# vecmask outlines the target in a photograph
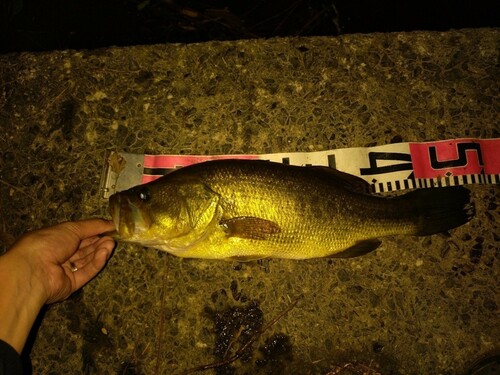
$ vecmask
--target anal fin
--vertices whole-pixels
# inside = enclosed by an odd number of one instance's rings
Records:
[[[375,250],[380,246],[382,242],[378,239],[374,238],[375,239],[371,239],[359,241],[354,245],[340,252],[327,256],[330,258],[347,258],[361,256]]]

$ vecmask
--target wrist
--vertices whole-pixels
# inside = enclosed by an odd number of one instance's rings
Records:
[[[0,280],[2,280],[0,287],[0,320],[2,323],[0,326],[0,339],[8,343],[19,352],[21,352],[32,325],[45,302],[46,298],[46,293],[42,286],[34,278],[34,273],[30,268],[30,264],[16,253],[14,247],[0,258]]]

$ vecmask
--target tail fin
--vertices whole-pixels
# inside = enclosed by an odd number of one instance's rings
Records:
[[[467,223],[474,216],[475,212],[474,206],[470,201],[470,191],[463,187],[446,187],[444,188],[437,188],[417,190],[402,196],[410,202],[415,213],[418,217],[416,235],[421,236],[440,233]]]

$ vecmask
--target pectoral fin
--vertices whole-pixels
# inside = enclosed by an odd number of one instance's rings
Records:
[[[354,245],[340,252],[333,254],[328,257],[332,258],[347,258],[361,256],[366,254],[376,249],[381,245],[381,241],[377,239],[370,239],[366,240],[359,241]]]
[[[242,216],[224,220],[219,223],[228,236],[259,240],[267,240],[271,235],[276,234],[281,232],[281,229],[279,225],[272,221],[255,217]]]

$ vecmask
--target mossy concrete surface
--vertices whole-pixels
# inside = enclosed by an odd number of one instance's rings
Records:
[[[0,195],[2,239],[6,242],[25,231],[67,220],[107,215],[107,202],[101,199],[99,184],[106,150],[141,153],[198,154],[290,152],[376,145],[402,141],[427,141],[462,137],[485,138],[499,137],[499,64],[500,31],[495,29],[441,31],[219,42],[185,45],[158,45],[76,51],[0,55]],[[499,349],[499,230],[498,185],[470,186],[477,214],[471,222],[444,235],[386,238],[378,251],[354,259],[276,260],[238,264],[224,261],[183,260],[152,249],[120,243],[104,271],[78,295],[45,310],[30,353],[35,374],[174,374],[198,366],[240,353],[241,357],[217,373],[322,374],[360,369],[385,374],[461,374],[473,360]],[[246,351],[237,351],[267,325],[266,329]],[[295,301],[297,305],[280,317]]]

